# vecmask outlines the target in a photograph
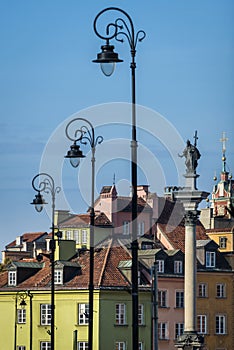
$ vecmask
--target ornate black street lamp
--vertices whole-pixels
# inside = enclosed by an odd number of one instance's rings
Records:
[[[94,202],[95,171],[95,153],[97,144],[101,144],[103,140],[103,136],[95,136],[94,126],[85,118],[75,118],[68,123],[65,130],[66,135],[69,140],[73,141],[73,143],[70,147],[70,149],[65,157],[70,159],[71,165],[74,167],[78,167],[81,158],[85,157],[80,149],[80,146],[76,144],[78,142],[85,145],[89,143],[91,148],[92,154],[91,161],[92,165],[91,176],[91,196],[90,219],[90,259],[89,282],[89,313],[88,317],[89,319],[88,342],[88,349],[92,350],[93,346],[93,303],[94,281],[94,225],[95,221]],[[76,123],[79,127],[72,131],[71,124],[73,124]],[[84,123],[84,125],[79,126],[79,125]]]
[[[32,327],[33,323],[32,316],[32,301],[33,295],[30,291],[26,290],[27,291],[19,291],[16,293],[15,300],[15,327],[14,346],[14,350],[17,350],[17,325],[19,320],[18,319],[18,301],[21,308],[23,310],[27,305],[26,301],[29,296],[30,302],[30,325],[29,344],[29,349],[32,350],[33,350],[32,345],[32,339],[33,341],[32,334]]]
[[[55,200],[56,194],[61,191],[61,187],[55,187],[54,179],[50,175],[46,173],[39,173],[34,177],[32,181],[32,185],[33,189],[37,192],[34,199],[31,204],[33,204],[38,212],[42,211],[44,204],[47,204],[41,194],[41,192],[48,194],[50,193],[52,201],[52,238],[50,241],[50,251],[51,273],[51,333],[50,331],[51,339],[51,350],[55,350],[55,302],[54,298],[55,290],[54,275],[55,269],[54,265],[55,255],[55,228],[54,224],[55,206]],[[37,178],[38,180],[38,186],[35,185]]]
[[[102,51],[97,55],[97,59],[92,61],[101,64],[101,68],[105,75],[109,76],[113,73],[115,64],[122,61],[114,51],[114,46],[110,44],[110,40],[113,39],[122,42],[126,39],[130,46],[131,60],[130,66],[131,70],[132,109],[132,129],[131,152],[131,171],[132,193],[132,319],[133,323],[132,334],[132,347],[134,350],[138,349],[138,253],[137,230],[137,151],[136,128],[136,104],[135,81],[135,74],[136,64],[135,62],[136,48],[138,41],[142,41],[146,35],[144,31],[140,30],[135,34],[133,22],[130,16],[126,12],[119,8],[114,7],[110,7],[99,12],[94,21],[94,30],[97,36],[107,42],[101,47]],[[120,17],[116,17],[115,21],[111,22],[106,25],[104,34],[100,34],[97,28],[97,22],[100,16],[109,11],[114,11],[120,14]]]

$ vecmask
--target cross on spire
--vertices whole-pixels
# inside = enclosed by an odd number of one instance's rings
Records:
[[[198,138],[197,134],[197,130],[196,129],[193,139],[194,137],[195,142],[194,140],[194,145],[196,148]]]
[[[226,132],[223,132],[222,135],[222,139],[221,137],[220,142],[222,142],[222,150],[224,154],[226,150],[226,141],[228,141],[228,138],[226,136]]]

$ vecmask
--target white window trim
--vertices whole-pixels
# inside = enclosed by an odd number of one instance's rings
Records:
[[[26,309],[20,308],[22,309],[17,309],[17,323],[20,324],[26,324]]]
[[[180,260],[175,260],[174,263],[174,273],[177,274],[182,274],[183,272],[183,262]]]
[[[225,298],[226,298],[226,287],[225,283],[217,283],[216,286],[216,298],[220,299]],[[218,287],[219,289],[219,294],[221,295],[218,295]]]
[[[8,285],[11,286],[16,286],[17,284],[17,271],[8,271]]]
[[[81,244],[87,244],[88,242],[88,234],[87,229],[82,229],[81,236]]]
[[[54,276],[54,282],[56,285],[60,285],[63,284],[63,269],[59,268],[61,269],[56,269],[55,267]]]
[[[115,324],[118,325],[126,325],[126,304],[122,303],[117,303],[115,306]]]
[[[197,315],[197,332],[200,334],[207,334],[207,315],[203,314],[199,315]],[[205,328],[204,332],[202,331],[203,329],[201,329],[202,327],[203,328],[203,321],[205,321],[204,323],[204,327]],[[200,329],[199,329],[198,324],[198,320],[201,320],[199,321],[200,327]]]
[[[51,304],[40,304],[40,324],[44,326],[45,325],[51,325]]]
[[[214,268],[216,264],[216,253],[213,251],[206,251],[206,267],[210,268]]]
[[[88,325],[89,319],[89,304],[87,303],[79,303],[78,306],[78,324],[81,325]]]
[[[157,260],[157,271],[160,273],[164,273],[164,260],[160,259],[162,260]]]
[[[198,297],[201,298],[206,298],[208,296],[207,289],[207,283],[202,283],[204,282],[198,284]],[[200,294],[200,290],[201,288],[201,292]]]
[[[51,348],[51,342],[47,341],[41,341],[40,344],[40,350],[50,350]]]
[[[215,334],[218,335],[223,335],[227,334],[227,328],[226,330],[227,322],[226,315],[222,314],[218,315],[216,315],[215,318]],[[216,323],[217,325],[217,317],[219,321],[219,330],[217,333]],[[220,332],[221,328],[220,325],[221,327],[221,321],[222,319],[224,331],[222,332]]]
[[[129,235],[130,231],[130,222],[125,220],[124,222],[123,220],[123,235]]]

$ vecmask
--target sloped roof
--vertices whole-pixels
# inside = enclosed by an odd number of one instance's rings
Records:
[[[30,233],[25,233],[21,236],[22,242],[27,242],[27,243],[36,241],[38,239],[45,235],[47,235],[47,232],[32,232]],[[6,246],[6,248],[14,247],[17,246],[16,241],[15,239],[14,241],[13,241]]]
[[[132,198],[130,197],[119,196],[116,200],[117,200],[117,211],[119,212],[123,211],[124,212],[131,212],[132,210]],[[152,211],[152,209],[146,202],[142,197],[137,197],[137,212],[142,212],[143,210]]]
[[[161,231],[173,247],[175,249],[180,249],[183,253],[185,250],[185,230],[184,221],[177,226],[176,227],[170,226],[166,224],[158,224],[158,226]],[[196,230],[196,240],[205,240],[209,239],[202,224],[198,221],[197,223]]]
[[[59,228],[75,228],[81,226],[81,227],[88,226],[89,226],[90,222],[90,215],[88,214],[77,214],[79,215],[74,215],[74,216],[64,221],[63,222],[63,223],[59,225]],[[105,214],[101,212],[102,213],[98,213],[95,217],[95,226],[112,227],[112,225],[110,221]]]

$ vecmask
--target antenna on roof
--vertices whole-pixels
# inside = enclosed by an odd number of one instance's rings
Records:
[[[115,185],[115,174],[114,172],[113,179],[113,185]]]

